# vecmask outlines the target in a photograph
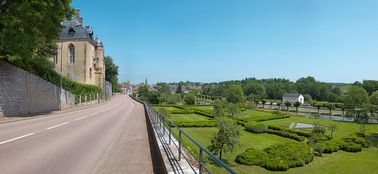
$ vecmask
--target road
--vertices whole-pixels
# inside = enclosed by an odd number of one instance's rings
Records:
[[[153,173],[152,161],[151,157],[143,106],[125,95],[118,95],[108,102],[102,105],[81,110],[56,114],[49,116],[7,123],[0,124],[0,173],[9,174],[76,174],[97,173]]]

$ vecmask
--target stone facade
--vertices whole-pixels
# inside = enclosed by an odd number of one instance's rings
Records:
[[[64,76],[81,83],[100,86],[102,89],[104,86],[105,77],[104,58],[104,50],[102,42],[96,37],[95,39],[93,36],[93,30],[89,26],[83,27],[82,24],[83,20],[80,16],[80,12],[78,9],[75,16],[73,16],[71,20],[67,20],[63,21],[63,27],[58,40],[57,47],[58,47],[56,56],[51,59],[55,64],[55,71]]]
[[[67,108],[71,106],[75,105],[75,95],[72,94],[44,80],[39,77],[29,73],[10,64],[0,60],[0,107],[1,109],[0,114],[5,116],[22,115],[30,114],[43,113]]]

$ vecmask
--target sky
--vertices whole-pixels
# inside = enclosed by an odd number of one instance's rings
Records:
[[[365,79],[378,79],[378,1],[374,0],[105,0],[73,0],[72,7],[81,9],[81,15],[84,19],[84,25],[91,25],[95,33],[103,41],[106,55],[113,57],[115,63],[119,65],[119,82],[130,81],[135,84],[142,82],[147,78],[149,83],[164,82],[192,81],[199,82],[216,82],[228,80],[240,80],[247,77],[266,78],[285,78],[294,81],[301,77],[313,76],[318,80],[328,82],[343,82],[348,83]]]

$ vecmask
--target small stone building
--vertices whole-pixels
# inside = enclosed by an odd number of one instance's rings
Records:
[[[283,103],[287,102],[287,101],[291,103],[300,102],[302,104],[304,104],[304,96],[301,94],[285,94],[285,96],[284,94],[282,98],[283,102]]]
[[[88,84],[95,85],[99,86],[103,88],[105,84],[104,50],[103,43],[96,37],[94,37],[94,33],[90,26],[83,26],[83,20],[80,16],[80,11],[76,9],[76,14],[69,20],[64,20],[62,23],[62,30],[59,37],[57,44],[57,54],[51,59],[55,64],[55,71],[64,76],[68,78],[84,84]]]

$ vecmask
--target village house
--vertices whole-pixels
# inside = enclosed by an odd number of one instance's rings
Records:
[[[302,104],[304,104],[304,96],[301,94],[289,94],[291,93],[283,95],[282,99],[283,101],[283,103],[288,102],[292,103],[299,102]]]

